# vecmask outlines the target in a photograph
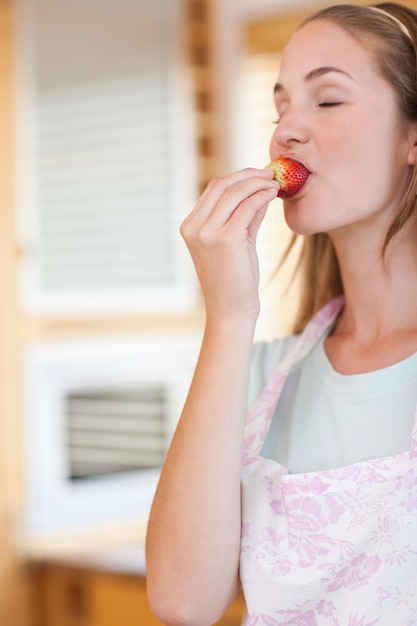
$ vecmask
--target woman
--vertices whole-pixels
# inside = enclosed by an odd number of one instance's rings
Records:
[[[311,174],[297,194],[283,202],[288,227],[305,239],[300,264],[305,284],[294,336],[252,348],[253,336],[259,310],[256,236],[270,202],[279,190],[270,170],[247,169],[210,183],[181,229],[200,279],[206,307],[206,328],[193,382],[159,482],[150,518],[147,542],[147,572],[149,600],[156,614],[165,624],[206,626],[218,620],[242,585],[247,605],[245,625],[409,626],[417,623],[417,425],[414,418],[417,401],[417,169],[417,13],[397,4],[386,3],[371,7],[340,5],[325,9],[308,19],[287,44],[274,93],[279,120],[271,141],[271,159],[286,156],[304,164]],[[246,419],[248,396],[260,396]]]

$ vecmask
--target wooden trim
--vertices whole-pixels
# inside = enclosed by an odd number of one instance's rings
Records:
[[[262,20],[258,21],[252,21],[246,25],[244,33],[244,41],[245,49],[248,54],[260,54],[277,52],[283,49],[304,18],[308,15],[308,11],[304,11]]]
[[[218,144],[217,137],[218,131],[213,54],[213,20],[211,0],[184,0],[186,54],[191,75],[194,102],[198,187],[198,193],[202,192],[209,180],[218,175]]]
[[[0,0],[0,218],[0,551],[1,555],[0,572],[0,623],[12,626],[23,625],[32,626],[31,589],[28,573],[22,562],[17,550],[15,525],[20,516],[23,500],[23,480],[22,476],[23,460],[21,447],[20,362],[20,339],[19,335],[21,322],[17,298],[17,249],[15,219],[14,124],[15,105],[14,100],[14,0]]]
[[[19,315],[17,302],[16,257],[15,199],[14,192],[14,141],[13,44],[12,0],[0,0],[0,135],[2,139],[0,143],[0,501],[7,502],[8,507],[20,501],[20,490],[21,478],[19,470],[20,458],[17,442],[17,417],[19,413],[19,392],[18,333]]]
[[[288,42],[292,35],[306,17],[316,11],[307,7],[306,9],[298,12],[274,16],[258,20],[250,21],[245,27],[243,40],[247,54],[262,54],[278,52],[282,50]],[[402,0],[403,4],[417,10],[417,0]],[[370,4],[370,0],[357,0],[354,4],[361,5],[365,5]],[[338,4],[343,3],[335,1],[327,4]]]

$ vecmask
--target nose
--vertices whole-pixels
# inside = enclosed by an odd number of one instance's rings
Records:
[[[303,144],[309,141],[309,136],[307,118],[294,108],[289,107],[282,116],[277,124],[272,137],[270,147],[271,157],[274,158],[281,153],[283,149],[292,149],[299,144]]]

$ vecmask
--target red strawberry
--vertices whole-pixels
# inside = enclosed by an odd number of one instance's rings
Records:
[[[298,192],[306,181],[310,173],[302,164],[288,157],[281,157],[272,161],[266,168],[274,171],[274,179],[279,183],[280,187],[278,194],[279,197],[288,198]]]

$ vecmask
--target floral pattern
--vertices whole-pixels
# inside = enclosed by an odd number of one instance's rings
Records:
[[[394,626],[417,626],[417,416],[411,438],[411,451],[391,457],[364,462],[332,470],[290,475],[284,467],[274,461],[259,456],[273,413],[288,372],[295,360],[303,357],[332,322],[343,304],[343,298],[338,298],[327,305],[310,323],[290,353],[275,372],[248,418],[242,460],[242,532],[240,573],[247,605],[244,626]]]

